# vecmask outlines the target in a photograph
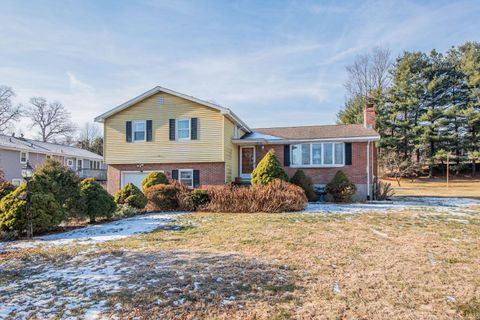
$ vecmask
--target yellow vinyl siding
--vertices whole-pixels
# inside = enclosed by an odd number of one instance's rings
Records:
[[[234,135],[235,129],[235,124],[228,119],[224,117],[224,145],[226,178],[226,182],[230,182],[234,180],[238,175],[238,147],[232,143],[232,139]],[[239,132],[240,136],[243,134],[243,131]]]
[[[176,96],[163,93],[159,93],[136,104],[110,117],[105,120],[105,163],[110,164],[162,163],[214,162],[223,162],[225,154],[223,148],[223,116],[219,111]],[[198,118],[198,139],[185,141],[169,141],[169,120],[174,118]],[[126,121],[134,121],[136,120],[152,120],[152,142],[126,142]],[[159,96],[164,96],[164,104],[158,105]]]

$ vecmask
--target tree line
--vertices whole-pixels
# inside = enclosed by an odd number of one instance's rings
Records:
[[[480,42],[467,42],[459,47],[453,47],[443,53],[433,50],[427,53],[418,51],[412,52],[406,51],[392,61],[390,51],[385,49],[375,49],[370,53],[357,57],[352,65],[347,66],[348,77],[345,86],[348,92],[346,103],[338,115],[338,123],[363,123],[363,107],[367,101],[376,105],[376,123],[381,139],[378,145],[381,164],[387,172],[394,172],[398,175],[407,175],[416,174],[428,168],[429,177],[433,175],[436,167],[442,167],[448,158],[453,164],[453,170],[458,173],[466,170],[469,165],[474,176],[476,163],[480,161]]]
[[[46,142],[59,143],[69,145],[75,145],[101,155],[103,154],[103,139],[100,128],[95,123],[86,123],[80,130],[72,120],[71,115],[67,108],[61,103],[57,101],[49,102],[44,97],[31,97],[27,106],[19,104],[15,105],[11,100],[15,97],[15,93],[12,88],[4,85],[0,85],[0,134],[16,134],[14,124],[24,118],[29,119],[30,129],[34,130],[37,139]]]

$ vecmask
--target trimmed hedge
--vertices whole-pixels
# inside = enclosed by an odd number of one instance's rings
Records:
[[[160,172],[151,172],[144,178],[141,185],[144,192],[150,187],[155,185],[162,184],[167,184],[169,183],[168,179],[164,173]]]
[[[318,197],[316,193],[315,194],[314,186],[312,180],[309,176],[305,175],[304,171],[299,169],[295,173],[290,180],[291,183],[296,185],[302,188],[304,191],[309,201],[312,202],[318,201]]]
[[[157,211],[173,211],[178,209],[179,205],[177,197],[179,190],[176,185],[170,184],[160,184],[149,187],[145,192],[146,197],[148,200],[148,205],[147,203],[146,211],[152,212]]]
[[[284,212],[301,211],[307,206],[307,198],[302,188],[287,182],[276,179],[265,185],[260,184],[249,188],[245,187],[230,186],[212,187],[208,191],[210,201],[206,204],[200,207],[200,211],[213,212],[251,213],[262,212]]]
[[[275,179],[279,179],[285,181],[289,181],[288,176],[277,158],[273,149],[271,149],[263,158],[258,164],[252,173],[251,178],[251,185],[265,185],[269,183]]]
[[[144,209],[147,203],[147,199],[141,191],[132,183],[128,183],[114,195],[114,200],[117,204],[122,205],[126,204],[132,207],[139,209]]]
[[[357,190],[356,186],[350,181],[343,171],[340,170],[336,172],[334,177],[326,186],[326,190],[333,198],[335,202],[347,202],[351,200],[351,196],[355,194]]]

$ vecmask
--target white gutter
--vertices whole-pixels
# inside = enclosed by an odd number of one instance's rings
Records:
[[[366,141],[371,142],[380,140],[380,136],[368,136],[366,137],[349,137],[333,138],[311,139],[277,139],[273,140],[263,139],[232,139],[232,142],[238,144],[256,144],[254,143],[263,144],[288,144],[297,143],[320,142],[351,142]]]

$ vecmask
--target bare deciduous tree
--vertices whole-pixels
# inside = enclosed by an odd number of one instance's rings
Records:
[[[0,86],[0,133],[3,133],[9,129],[13,121],[17,121],[21,115],[22,109],[20,105],[16,106],[13,106],[11,99],[16,95],[11,88],[7,86]]]
[[[100,128],[97,124],[93,123],[85,123],[79,134],[79,139],[82,143],[84,142],[89,144],[87,145],[91,145],[95,139],[102,136],[102,134]]]
[[[43,142],[48,142],[60,137],[65,138],[69,140],[76,130],[76,126],[71,120],[71,116],[68,110],[59,102],[47,103],[46,99],[41,97],[34,97],[30,99],[31,106],[27,113],[27,114],[32,122],[31,127],[38,127],[38,133]]]
[[[353,64],[346,67],[348,74],[348,78],[345,84],[347,90],[351,97],[359,96],[364,97],[368,97],[373,91],[382,92],[387,88],[390,82],[390,75],[389,71],[392,65],[391,57],[391,53],[389,49],[376,48],[370,53],[357,56]]]

